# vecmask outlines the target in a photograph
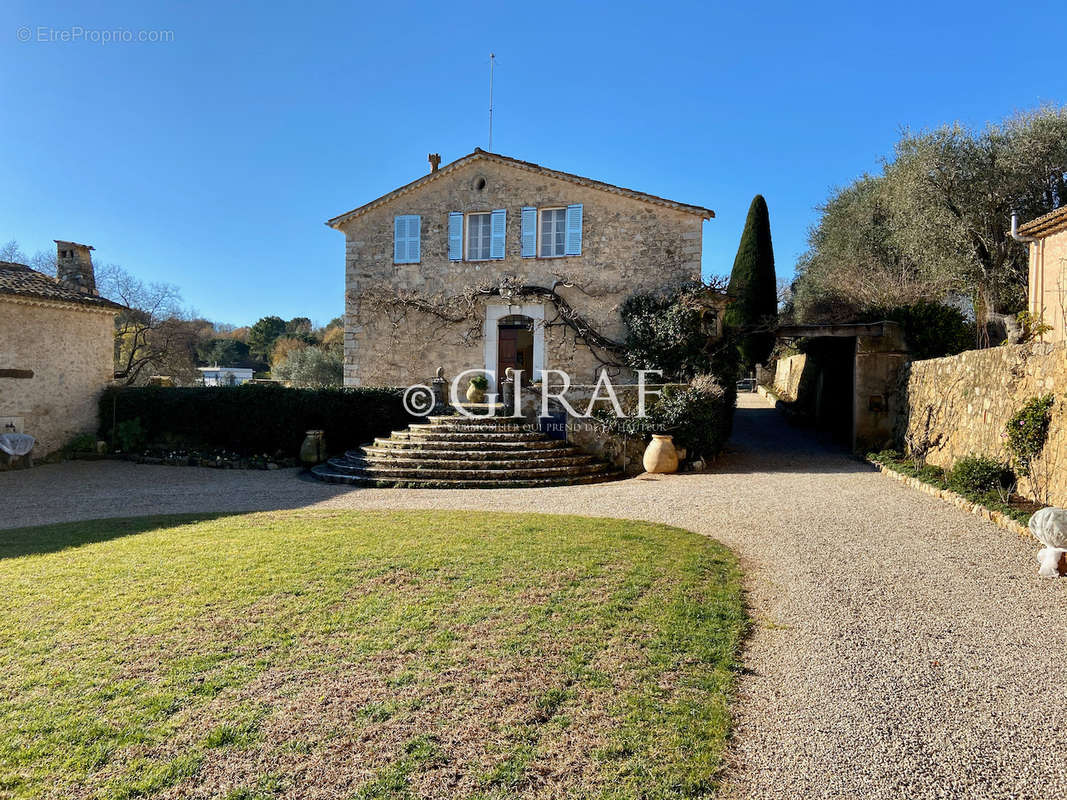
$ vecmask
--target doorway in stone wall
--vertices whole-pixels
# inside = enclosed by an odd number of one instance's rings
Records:
[[[522,370],[523,383],[529,385],[532,381],[541,377],[541,372],[545,367],[545,338],[544,329],[545,309],[543,304],[526,304],[504,305],[487,306],[484,333],[484,369],[495,377],[498,385],[505,378],[505,370],[509,367]]]
[[[502,317],[498,324],[498,353],[497,357],[498,373],[498,383],[505,378],[507,369],[511,368],[518,372],[522,372],[522,383],[528,386],[532,380],[534,333],[535,322],[532,318],[519,314]]]

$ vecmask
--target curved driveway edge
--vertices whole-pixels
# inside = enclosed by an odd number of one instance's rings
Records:
[[[1037,578],[1034,544],[880,475],[874,468],[785,425],[768,403],[754,395],[741,395],[733,451],[718,461],[714,472],[640,478],[594,486],[520,490],[360,490],[300,480],[291,471],[253,472],[142,466],[117,462],[74,462],[0,474],[1,528],[98,517],[205,511],[233,512],[290,508],[408,509],[435,508],[550,512],[641,519],[675,525],[714,537],[738,552],[746,572],[754,630],[746,649],[725,798],[1067,798],[1067,582]]]

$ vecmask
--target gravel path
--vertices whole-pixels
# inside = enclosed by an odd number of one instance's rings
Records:
[[[805,433],[788,428],[768,405],[754,395],[742,395],[733,452],[721,459],[713,473],[641,478],[585,487],[497,491],[360,490],[297,479],[292,470],[269,473],[140,466],[114,462],[76,462],[0,474],[1,527],[85,518],[199,510],[234,511],[292,508],[441,508],[534,511],[645,519],[683,527],[718,538],[738,551],[746,569],[754,630],[747,647],[726,798],[1067,798],[1067,582],[1036,578],[1035,545],[892,480]]]

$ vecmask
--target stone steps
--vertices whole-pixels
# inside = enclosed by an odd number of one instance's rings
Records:
[[[479,464],[469,467],[448,466],[441,468],[422,465],[412,466],[368,462],[358,463],[351,462],[333,463],[327,462],[331,470],[343,474],[363,475],[375,478],[399,480],[404,479],[467,480],[549,479],[573,476],[574,477],[596,474],[607,470],[607,465],[603,463],[570,464],[552,467],[510,467],[499,469],[487,468]]]
[[[548,479],[504,479],[468,480],[401,479],[375,478],[363,475],[352,475],[338,474],[320,465],[311,469],[316,478],[328,483],[344,484],[374,488],[466,489],[485,488],[532,488],[591,484],[605,482],[623,477],[620,473],[607,472],[575,477],[564,477]]]
[[[565,441],[552,439],[538,440],[481,442],[477,440],[429,440],[385,439],[374,439],[373,446],[397,450],[469,450],[473,451],[518,452],[537,450],[559,449],[568,447]]]
[[[376,448],[366,448],[360,454],[350,450],[343,459],[330,459],[336,461],[387,463],[408,466],[423,465],[432,467],[479,468],[511,468],[525,464],[540,466],[561,466],[588,463],[594,460],[594,456],[559,449],[539,450],[530,452],[512,451],[501,453],[486,453],[474,451],[388,451]]]
[[[474,419],[444,415],[430,417],[386,438],[378,438],[364,446],[314,467],[311,472],[322,481],[362,486],[428,488],[523,488],[594,483],[623,477],[619,471],[561,440],[552,439],[525,424],[505,418]]]

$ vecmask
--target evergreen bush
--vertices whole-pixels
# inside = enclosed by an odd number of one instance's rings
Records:
[[[975,455],[970,455],[956,461],[946,477],[949,488],[961,494],[982,496],[993,493],[1010,491],[1014,484],[1014,475],[1007,464],[992,458]]]
[[[100,437],[128,452],[141,446],[162,444],[195,448],[223,448],[240,453],[279,453],[295,457],[308,429],[324,429],[328,446],[336,453],[408,425],[414,419],[405,411],[400,390],[370,388],[348,389],[296,389],[266,385],[247,384],[235,387],[111,387],[103,393],[99,402]]]

